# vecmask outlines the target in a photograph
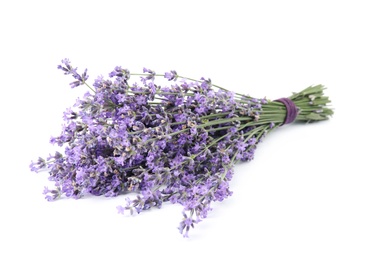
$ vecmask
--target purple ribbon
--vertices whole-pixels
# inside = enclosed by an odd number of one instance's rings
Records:
[[[298,109],[293,101],[288,98],[281,98],[276,100],[274,100],[280,102],[284,104],[286,108],[286,117],[284,123],[281,125],[292,123],[296,118],[298,114]]]

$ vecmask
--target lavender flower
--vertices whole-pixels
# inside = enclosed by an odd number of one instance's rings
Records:
[[[32,161],[30,165],[30,167],[31,171],[38,172],[42,169],[44,169],[46,167],[46,163],[45,159],[44,159],[40,157],[39,157],[37,161],[35,162]]]
[[[48,187],[44,187],[44,189],[43,194],[46,195],[45,198],[47,201],[53,201],[57,199],[61,196],[61,191],[59,187],[55,187],[57,188],[54,190],[49,190]]]
[[[174,70],[169,71],[171,72],[165,72],[164,77],[165,78],[169,80],[169,81],[174,80],[174,81],[176,80],[178,76],[176,71]]]
[[[284,123],[287,110],[282,103],[231,92],[215,85],[208,79],[194,80],[180,76],[173,70],[164,74],[157,74],[152,70],[143,68],[144,74],[130,74],[129,70],[116,66],[109,76],[112,80],[107,80],[100,76],[94,81],[94,90],[87,85],[87,70],[80,76],[72,65],[66,58],[58,68],[68,75],[70,74],[77,80],[71,83],[72,88],[84,84],[93,90],[75,103],[73,110],[68,108],[63,117],[65,123],[59,136],[51,138],[50,143],[65,147],[64,155],[58,152],[46,159],[39,158],[36,162],[31,162],[30,169],[37,172],[44,168],[49,170],[49,179],[57,184],[55,190],[43,189],[47,200],[51,201],[63,196],[77,199],[87,194],[111,197],[130,192],[140,193],[134,199],[127,198],[126,205],[117,207],[118,213],[140,213],[153,207],[159,208],[166,202],[181,204],[183,208],[183,219],[180,223],[179,230],[186,238],[190,229],[207,217],[214,201],[222,201],[232,195],[228,185],[233,175],[233,166],[239,161],[249,161],[253,159],[257,145],[267,133]],[[311,121],[327,119],[333,111],[325,106],[331,101],[322,95],[323,86],[317,85],[293,95],[290,99],[298,104],[300,112],[295,120]],[[156,78],[162,77],[171,81],[170,85],[159,85]],[[130,82],[134,75],[141,76],[141,81]],[[312,104],[312,96],[316,97]]]
[[[153,80],[156,74],[153,70],[148,69],[144,67],[143,70],[144,73],[148,73],[148,74],[145,78],[144,82],[146,82],[146,80]]]
[[[87,69],[80,75],[81,74],[77,73],[77,68],[73,68],[70,64],[70,62],[68,59],[64,59],[60,62],[62,62],[62,65],[58,65],[57,68],[63,70],[65,75],[69,75],[70,73],[74,78],[76,80],[70,83],[71,88],[74,88],[78,86],[82,85],[85,83],[89,76],[87,74]]]

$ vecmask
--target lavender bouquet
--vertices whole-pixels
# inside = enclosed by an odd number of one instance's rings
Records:
[[[29,166],[35,173],[46,168],[50,175],[49,179],[55,183],[55,189],[44,188],[44,193],[48,201],[56,200],[63,195],[77,199],[88,194],[112,197],[128,193],[135,193],[134,198],[126,197],[126,204],[117,207],[119,214],[128,211],[132,214],[155,207],[160,208],[163,202],[177,203],[183,205],[183,218],[178,228],[184,236],[188,236],[189,229],[206,217],[210,210],[212,202],[223,200],[232,194],[228,187],[234,173],[233,167],[238,161],[251,161],[257,146],[264,136],[277,127],[296,121],[304,121],[308,122],[328,119],[334,112],[326,105],[331,102],[323,93],[323,85],[311,86],[289,97],[272,101],[265,98],[259,99],[246,95],[229,91],[212,83],[210,79],[203,78],[196,80],[178,75],[176,71],[170,71],[163,74],[157,74],[152,70],[144,68],[143,73],[134,74],[118,66],[109,74],[110,80],[99,76],[91,87],[87,82],[87,69],[80,75],[66,58],[58,68],[75,78],[70,87],[85,85],[91,90],[78,100],[73,108],[68,108],[63,116],[65,123],[59,136],[51,138],[50,143],[65,147],[64,154],[57,152],[46,159],[40,158]]]

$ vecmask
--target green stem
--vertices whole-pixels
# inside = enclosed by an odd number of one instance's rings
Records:
[[[89,86],[91,85],[87,84],[84,80],[84,83],[89,89],[95,93],[97,92],[91,87]]]

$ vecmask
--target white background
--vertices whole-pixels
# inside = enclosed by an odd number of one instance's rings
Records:
[[[369,119],[368,105],[370,82],[370,9],[365,1],[181,1],[0,1],[0,49],[1,119],[0,244],[0,259],[190,259],[370,259],[370,222]],[[167,203],[161,210],[152,210],[135,217],[118,215],[115,206],[124,203],[124,195],[114,198],[90,197],[79,200],[65,199],[50,203],[46,202],[42,193],[44,185],[52,185],[47,180],[47,172],[36,174],[28,170],[29,162],[56,150],[49,143],[50,136],[58,135],[61,128],[63,111],[85,92],[86,88],[70,89],[68,83],[72,80],[56,69],[62,58],[68,58],[81,69],[89,68],[90,82],[100,74],[107,75],[117,64],[138,73],[145,66],[159,72],[175,69],[179,74],[195,78],[210,77],[214,83],[232,90],[272,99],[287,96],[312,84],[325,84],[336,113],[329,121],[307,125],[297,124],[283,127],[270,135],[259,145],[253,162],[237,165],[231,187],[235,194],[224,202],[215,204],[208,218],[191,231],[189,239],[183,239],[176,229],[181,218],[181,207]]]

